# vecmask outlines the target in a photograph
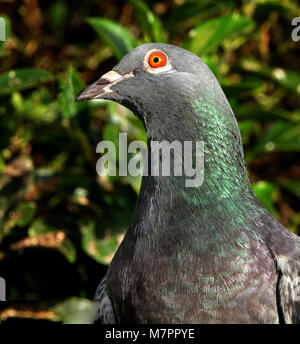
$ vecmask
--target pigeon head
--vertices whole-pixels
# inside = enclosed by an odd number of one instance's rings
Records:
[[[213,170],[218,170],[220,175],[226,172],[245,175],[241,139],[237,123],[231,108],[215,76],[200,58],[187,50],[172,45],[151,43],[139,46],[123,57],[121,61],[110,71],[80,92],[76,99],[77,101],[97,99],[105,99],[115,101],[130,109],[144,124],[149,142],[154,140],[159,141],[166,140],[170,142],[176,140],[182,143],[186,141],[203,141],[205,145],[206,163],[206,171]],[[236,171],[237,165],[240,171]]]
[[[139,46],[126,55],[113,69],[78,94],[76,101],[96,99],[105,99],[115,101],[125,106],[134,112],[143,122],[147,131],[162,139],[166,138],[166,134],[175,130],[179,124],[182,130],[185,123],[194,126],[198,126],[196,122],[201,119],[201,115],[194,116],[202,105],[211,104],[216,108],[222,108],[217,118],[212,118],[212,125],[214,120],[224,122],[223,116],[228,117],[225,122],[229,120],[231,126],[236,127],[236,122],[226,98],[214,75],[200,58],[187,50],[172,45],[151,43]]]

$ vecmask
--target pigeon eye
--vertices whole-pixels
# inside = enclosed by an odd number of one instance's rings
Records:
[[[163,67],[166,63],[166,56],[161,52],[154,52],[149,56],[149,60],[148,60],[150,67],[154,68],[158,68]]]

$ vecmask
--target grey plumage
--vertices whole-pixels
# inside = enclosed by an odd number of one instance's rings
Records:
[[[278,271],[278,298],[279,312],[282,322],[289,324],[300,324],[300,247],[299,242],[294,251],[286,255],[278,256],[276,259]]]
[[[97,313],[95,321],[96,323],[111,324],[116,324],[117,322],[115,314],[113,308],[112,304],[106,290],[106,275],[102,280],[97,289],[95,294],[94,301],[96,305]]]

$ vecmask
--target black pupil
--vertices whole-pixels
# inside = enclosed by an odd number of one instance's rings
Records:
[[[154,63],[158,63],[159,62],[159,58],[158,57],[154,57],[153,61]]]

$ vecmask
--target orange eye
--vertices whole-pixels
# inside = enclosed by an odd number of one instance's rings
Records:
[[[149,64],[152,68],[156,68],[163,67],[166,63],[166,57],[163,53],[159,52],[153,52],[149,57],[149,61],[148,59]]]

